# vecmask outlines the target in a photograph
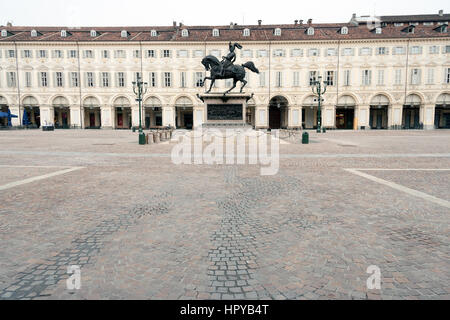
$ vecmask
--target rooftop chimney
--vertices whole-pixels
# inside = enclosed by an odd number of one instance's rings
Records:
[[[442,11],[444,10],[439,10],[439,16],[441,16],[442,17],[444,12]]]
[[[183,23],[181,21],[179,24],[180,29],[183,25]]]
[[[302,25],[303,25],[303,21],[304,21],[302,18],[300,21],[299,19],[299,24]]]
[[[177,24],[177,22],[175,21],[173,21],[173,27],[176,28]]]
[[[309,25],[312,24],[312,19],[308,19],[308,22],[307,22]]]
[[[262,20],[258,20],[258,25],[261,26],[262,22]]]
[[[294,24],[297,25],[298,24],[298,20],[294,20]]]
[[[7,23],[7,27],[12,27],[12,24],[9,20]]]
[[[230,22],[230,29],[233,29],[234,23],[232,22]]]

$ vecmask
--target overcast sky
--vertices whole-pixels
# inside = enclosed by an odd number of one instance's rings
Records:
[[[0,11],[0,24],[5,25],[9,20],[13,25],[32,26],[132,26],[171,25],[173,21],[182,22],[187,25],[224,25],[234,22],[240,24],[256,24],[258,19],[262,19],[264,24],[273,24],[292,23],[296,19],[306,20],[311,18],[316,22],[348,22],[353,12],[359,15],[385,15],[437,13],[439,9],[443,9],[446,14],[450,12],[450,2],[446,0],[369,0],[365,1],[333,0],[321,0],[317,1],[305,0],[261,0],[257,1],[241,0],[229,0],[225,1],[213,0],[109,0],[15,0],[11,1],[3,0]]]

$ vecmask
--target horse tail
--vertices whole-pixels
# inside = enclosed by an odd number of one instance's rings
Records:
[[[242,66],[258,74],[259,74],[259,70],[256,67],[253,62],[249,61],[251,62],[247,62],[244,64],[242,64]]]

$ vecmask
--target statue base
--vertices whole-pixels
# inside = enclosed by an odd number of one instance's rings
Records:
[[[247,124],[246,117],[247,103],[253,96],[253,94],[239,93],[230,93],[225,95],[222,93],[209,93],[205,94],[197,95],[200,100],[204,103],[206,114],[206,122],[201,126],[205,128],[251,128],[251,125]]]

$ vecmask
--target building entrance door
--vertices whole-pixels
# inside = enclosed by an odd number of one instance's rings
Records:
[[[339,129],[353,129],[354,113],[354,109],[345,109],[340,108],[336,109],[336,128]]]

